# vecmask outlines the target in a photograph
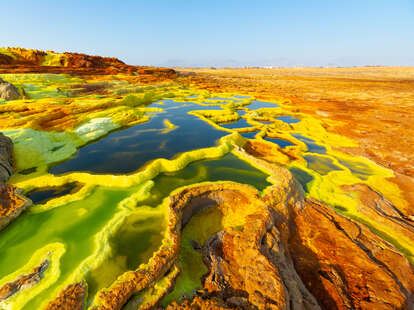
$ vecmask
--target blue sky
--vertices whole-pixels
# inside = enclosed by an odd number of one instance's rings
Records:
[[[175,1],[169,0],[125,1],[77,1],[44,0],[26,1],[13,0],[2,2],[0,46],[16,46],[46,50],[79,52],[97,55],[117,57],[130,64],[174,66],[311,66],[339,65],[343,66],[364,65],[414,65],[414,0],[350,0],[346,1],[298,0],[249,1],[239,0],[201,0]]]

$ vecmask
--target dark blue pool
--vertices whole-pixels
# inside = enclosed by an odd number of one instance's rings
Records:
[[[283,139],[275,138],[264,137],[263,139],[270,142],[277,144],[282,148],[289,146],[293,146],[294,144],[291,142]]]
[[[291,117],[293,116],[287,115],[286,116],[282,116],[276,117],[274,118],[277,119],[289,124],[293,123],[297,123],[300,122],[300,119],[296,118]]]
[[[165,105],[153,104],[149,107],[161,107],[166,111],[152,115],[150,121],[125,129],[110,134],[98,141],[82,147],[74,157],[51,168],[50,173],[59,174],[72,171],[88,171],[95,173],[124,174],[133,172],[150,160],[158,158],[170,158],[179,153],[196,149],[214,146],[217,140],[228,133],[216,129],[197,117],[186,112],[197,110],[203,110],[209,108],[191,103],[182,103],[164,99]],[[180,127],[167,133],[163,133],[165,119]]]

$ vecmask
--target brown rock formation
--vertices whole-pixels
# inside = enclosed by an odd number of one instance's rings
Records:
[[[278,195],[274,192],[262,198],[277,211],[273,215],[275,220],[270,232],[265,233],[261,242],[261,253],[265,253],[269,262],[275,262],[268,253],[276,253],[275,257],[280,259],[282,251],[287,249],[293,259],[295,267],[307,289],[315,296],[318,303],[323,309],[413,309],[414,279],[414,270],[405,256],[392,246],[369,230],[365,225],[357,223],[337,213],[332,209],[316,201],[306,200],[304,208],[298,208],[291,204],[281,203],[273,198]],[[206,260],[211,270],[204,283],[205,288],[221,296],[249,282],[235,280],[243,271],[250,267],[249,273],[255,281],[260,282],[259,287],[265,286],[270,276],[257,275],[256,271],[261,269],[261,264],[256,262],[243,268],[239,264],[251,253],[241,238],[235,239],[234,235],[225,230],[211,238],[206,246],[208,250]],[[396,212],[393,206],[388,204],[375,192],[371,192],[371,196],[363,195],[366,200],[386,213],[392,213],[395,218]],[[237,290],[239,295],[233,307],[250,308],[246,301],[255,297]],[[290,279],[287,283],[298,288],[302,282],[292,277],[282,277]],[[280,273],[290,272],[283,262],[278,269]],[[265,291],[271,293],[274,284]],[[243,232],[250,225],[244,225]],[[257,221],[252,227],[259,227]],[[209,279],[215,279],[212,286]],[[261,304],[258,309],[266,309]],[[268,246],[275,244],[275,240],[279,246]],[[255,234],[249,231],[249,237]]]
[[[267,208],[268,214],[253,214],[247,220],[242,232],[235,230],[226,230],[216,234],[208,240],[204,248],[204,258],[210,271],[204,281],[204,287],[209,296],[219,297],[229,306],[246,309],[319,309],[317,302],[305,287],[294,269],[291,258],[280,237],[280,233],[274,225],[275,219]]]
[[[43,62],[44,58],[47,54],[46,52],[38,50],[32,49],[28,49],[16,47],[17,48],[7,48],[8,52],[14,56],[13,61],[13,63],[26,64],[24,65],[33,64],[38,64],[42,62]]]
[[[23,196],[19,193],[18,189],[11,185],[0,185],[0,230],[7,226],[7,225],[21,214],[25,210],[32,204],[31,200]]]
[[[307,290],[294,270],[292,261],[288,252],[280,238],[280,233],[275,225],[277,216],[268,205],[265,198],[260,198],[257,191],[245,186],[234,184],[222,185],[213,191],[209,186],[204,186],[188,191],[184,191],[171,198],[176,209],[198,211],[197,206],[204,205],[201,201],[215,201],[223,214],[229,212],[228,208],[243,218],[244,224],[241,230],[229,228],[215,234],[205,244],[203,250],[204,260],[210,271],[203,281],[206,294],[209,298],[219,298],[225,306],[247,309],[282,309],[286,308],[297,309],[320,309],[316,301]],[[291,204],[285,200],[290,196],[288,196],[285,191],[278,197],[274,197],[279,204]]]
[[[0,231],[32,204],[31,200],[19,194],[18,189],[11,185],[6,185],[4,184],[9,178],[13,174],[12,163],[13,146],[12,141],[9,137],[7,137],[0,133]]]
[[[84,281],[80,281],[80,282],[72,284],[68,286],[61,292],[57,298],[48,303],[48,305],[43,309],[48,310],[80,310],[84,309],[85,303],[85,299],[87,292],[87,287]]]
[[[10,63],[29,66],[30,65],[42,65],[48,53],[52,53],[55,55],[60,56],[60,66],[69,67],[85,68],[108,67],[112,66],[116,67],[125,65],[126,64],[116,58],[105,57],[97,56],[92,56],[84,54],[76,53],[54,53],[53,51],[47,52],[39,50],[31,49],[19,48],[7,48],[8,52],[14,55],[14,59],[9,56],[13,61]],[[1,54],[0,55],[8,56],[9,55]]]
[[[289,244],[289,248],[295,263],[295,267],[309,291],[313,294],[324,309],[413,309],[414,277],[414,270],[404,255],[373,233],[365,226],[340,215],[330,208],[316,201],[307,200],[304,208],[295,214]]]
[[[6,100],[16,100],[20,98],[20,95],[16,87],[12,84],[4,81],[5,80],[0,79],[0,98]]]
[[[27,275],[23,275],[19,277],[15,280],[11,282],[7,283],[0,288],[0,302],[7,299],[15,294],[20,291],[31,287],[36,284],[40,281],[45,270],[48,268],[49,264],[48,260],[44,260],[40,265],[33,269],[31,273]]]
[[[0,65],[9,65],[13,63],[13,58],[8,55],[2,54],[0,54]]]
[[[121,67],[125,66],[125,63],[118,59],[109,57],[92,56],[84,54],[76,53],[69,53],[65,52],[64,55],[64,59],[67,62],[61,64],[67,67],[82,68],[90,68],[109,67],[113,66],[114,67]]]
[[[319,305],[325,309],[411,309],[413,304],[414,276],[413,268],[402,254],[386,242],[374,234],[366,227],[340,215],[330,208],[315,201],[307,200],[302,210],[280,202],[267,203],[274,206],[276,212],[272,212],[273,220],[263,227],[263,220],[257,210],[244,226],[242,232],[235,230],[226,230],[216,234],[207,242],[204,248],[205,259],[210,271],[204,281],[207,298],[218,298],[223,306],[233,308],[284,309],[287,305],[294,309],[309,309],[309,306],[298,305],[288,298],[283,298],[284,294],[283,285],[290,287],[286,290],[291,293],[293,288],[312,301],[312,296],[302,286],[302,282],[316,298]],[[206,309],[196,296],[193,301],[186,301],[180,306],[173,304],[172,308],[190,308],[195,304]],[[294,268],[289,268],[290,254],[302,280],[298,279]],[[269,299],[269,295],[279,290],[277,299]],[[263,266],[279,267],[271,271]],[[271,305],[265,304],[262,300],[272,301]],[[272,282],[272,278],[279,276],[277,281]],[[249,248],[249,243],[255,246]],[[251,299],[257,304],[251,304]],[[258,241],[254,238],[260,236]]]
[[[125,74],[134,74],[134,79],[144,83],[150,83],[167,80],[174,79],[178,76],[175,70],[168,68],[159,68],[144,66],[134,66],[128,65],[116,58],[95,56],[77,53],[69,53],[67,52],[58,54],[50,51],[59,57],[55,66],[44,65],[45,58],[49,52],[21,48],[8,48],[8,52],[14,55],[14,58],[0,52],[0,73],[51,73],[62,74],[85,75],[91,76],[96,75],[109,75],[122,73]]]
[[[282,164],[287,164],[291,160],[298,159],[298,157],[294,154],[284,150],[275,144],[257,141],[253,140],[249,140],[244,146],[244,148],[249,154],[264,160],[271,162],[276,162]]]
[[[13,145],[12,141],[9,137],[5,136],[1,133],[0,134],[0,185],[6,182],[13,173],[12,162],[13,149]]]

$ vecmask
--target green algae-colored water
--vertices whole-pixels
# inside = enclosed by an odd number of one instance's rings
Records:
[[[313,170],[322,175],[326,175],[327,174],[331,171],[337,170],[341,170],[341,168],[335,165],[332,159],[331,158],[314,155],[308,155],[304,156],[305,159],[308,163],[308,167],[312,170]]]
[[[362,180],[366,180],[368,176],[375,174],[375,172],[367,165],[361,162],[349,160],[344,160],[338,159],[338,162],[351,170],[352,173],[357,176]]]
[[[194,215],[184,228],[182,232],[181,250],[179,260],[179,266],[181,273],[177,279],[175,285],[174,290],[164,297],[161,303],[162,306],[166,306],[173,301],[180,300],[183,296],[190,297],[196,289],[202,288],[201,277],[209,271],[203,263],[201,253],[193,248],[192,242],[196,241],[201,247],[207,239],[215,233],[220,231],[224,228],[221,223],[222,221],[222,212],[217,208],[213,207],[213,208],[206,209]]]
[[[117,213],[119,203],[137,190],[136,188],[121,189],[97,186],[83,199],[69,203],[38,213],[25,213],[0,233],[0,278],[5,276],[24,266],[29,260],[35,251],[57,241],[65,246],[65,251],[60,260],[60,274],[57,279],[26,304],[25,309],[31,309],[42,306],[46,300],[50,300],[67,282],[87,258],[97,256],[96,250],[95,237]],[[187,114],[188,111],[213,109],[209,107],[169,100],[164,100],[164,111],[154,114],[149,122],[116,132],[80,149],[74,157],[53,167],[50,172],[57,173],[76,171],[90,171],[96,173],[128,173],[136,170],[147,161],[161,157],[170,158],[181,152],[215,145],[217,139],[228,133],[215,129],[195,116]],[[90,304],[98,290],[108,286],[120,275],[126,271],[133,270],[148,260],[161,244],[164,228],[165,214],[159,213],[144,216],[138,211],[127,218],[121,227],[105,241],[112,247],[108,256],[97,266],[89,270],[79,271],[88,282],[88,303]],[[264,174],[230,153],[222,158],[214,160],[204,160],[191,164],[183,170],[173,173],[163,173],[154,179],[154,185],[149,199],[143,201],[141,205],[149,205],[155,208],[170,192],[178,187],[206,181],[229,180],[253,185],[260,189],[269,185]],[[73,193],[73,183],[57,188],[38,188],[31,192],[30,196],[36,204]],[[177,126],[170,131],[165,131],[164,119]]]
[[[134,218],[129,218],[125,226],[118,231],[111,241],[114,245],[115,254],[106,261],[104,265],[92,274],[88,279],[91,284],[89,294],[93,296],[97,289],[109,284],[123,271],[127,269],[132,270],[148,260],[161,244],[164,218],[160,216],[155,216],[150,219],[142,219],[139,214]],[[140,204],[156,207],[174,190],[180,187],[202,182],[227,181],[232,181],[251,185],[261,190],[270,185],[266,180],[268,176],[230,153],[222,158],[213,160],[204,160],[191,164],[184,169],[174,173],[163,173],[153,179],[154,184],[149,197]],[[184,278],[183,287],[177,290],[190,292],[195,282],[199,288],[201,282],[197,274],[181,270]],[[183,260],[187,267],[194,258],[194,254],[189,249],[184,256],[190,260]],[[126,268],[116,269],[120,264],[125,264]],[[192,265],[193,269],[201,266],[198,259],[196,266]],[[191,228],[187,228],[187,235],[191,233]],[[115,273],[107,273],[115,268]],[[208,218],[207,223],[212,219]],[[148,229],[143,230],[143,226]],[[105,271],[106,275],[101,273]]]
[[[62,242],[66,247],[66,251],[61,260],[61,275],[56,283],[33,299],[25,308],[29,309],[33,305],[39,305],[46,299],[50,299],[55,288],[60,286],[71,273],[84,259],[93,254],[94,244],[94,237],[115,214],[117,204],[133,192],[134,188],[126,190],[99,187],[87,197],[81,201],[75,202],[44,212],[33,214],[28,213],[23,215],[1,233],[0,247],[6,254],[0,257],[0,271],[2,277],[19,268],[27,262],[34,251],[52,242]],[[164,217],[158,214],[144,219],[138,214],[134,217],[129,218],[125,224],[109,241],[113,249],[112,253],[99,268],[90,272],[86,278],[89,285],[89,302],[99,289],[109,285],[123,272],[137,268],[141,263],[145,263],[158,248],[161,243],[164,226]],[[249,165],[232,154],[228,154],[221,159],[196,162],[176,173],[164,173],[154,179],[155,184],[151,192],[151,198],[143,201],[141,205],[151,205],[155,207],[172,191],[178,187],[206,181],[230,180],[255,186],[259,189],[263,189],[270,184],[266,180],[267,175]]]
[[[27,213],[19,217],[16,221],[1,232],[0,245],[0,277],[7,275],[25,264],[36,250],[43,247],[52,242],[60,242],[64,244],[66,251],[61,260],[60,265],[61,274],[57,282],[37,296],[26,305],[26,309],[36,309],[35,305],[39,305],[46,300],[52,298],[53,289],[59,286],[75,269],[83,260],[93,253],[94,247],[94,237],[113,216],[117,203],[129,195],[134,189],[122,190],[110,188],[96,188],[89,196],[80,201],[74,202],[64,206],[47,211],[33,214]]]
[[[60,275],[26,304],[24,309],[39,309],[68,284],[84,279],[88,282],[88,305],[92,305],[94,297],[99,290],[109,286],[121,275],[127,271],[134,270],[147,261],[161,245],[167,216],[160,206],[164,198],[177,188],[202,182],[231,181],[250,185],[261,191],[271,184],[267,181],[267,175],[229,152],[220,158],[192,162],[179,171],[158,173],[152,180],[153,184],[147,196],[133,205],[119,226],[108,234],[112,221],[121,216],[121,204],[138,191],[141,183],[121,188],[98,185],[78,200],[68,202],[56,207],[37,212],[26,212],[0,232],[0,280],[27,264],[36,251],[53,243],[61,243],[66,248],[59,262]],[[188,111],[224,109],[249,97],[233,95],[233,99],[213,95],[205,99],[222,102],[202,106],[203,99],[195,95],[185,96],[182,101],[166,99],[148,106],[164,109],[151,115],[149,121],[113,132],[92,143],[82,146],[73,157],[49,167],[49,172],[58,177],[63,173],[86,172],[93,178],[95,174],[123,175],[134,173],[151,161],[158,158],[174,159],[181,153],[217,145],[217,140],[229,133],[212,126]],[[190,240],[195,240],[202,245],[209,236],[222,229],[220,212],[216,207],[195,214],[183,229],[179,265],[181,272],[173,291],[164,298],[163,305],[178,299],[183,295],[191,295],[194,290],[201,287],[200,277],[208,271],[201,261],[201,254],[192,248]],[[330,172],[350,173],[363,181],[378,173],[370,166],[357,160],[338,158],[331,154],[327,147],[297,132],[291,135],[305,144],[308,150],[301,153],[303,162],[299,162],[289,168],[308,194],[312,194],[315,187],[322,187]],[[63,83],[68,80],[51,75],[42,87],[31,83],[32,78],[38,83],[39,75],[20,81],[34,98],[61,97],[67,95],[53,89],[53,83]],[[73,181],[56,188],[37,187],[29,194],[36,204],[74,194]],[[251,111],[262,108],[278,108],[277,104],[255,100],[243,106]],[[243,118],[235,122],[218,125],[231,130],[252,126]],[[264,135],[264,139],[283,147],[296,145],[284,139],[269,138]],[[302,120],[289,116],[277,116],[279,120],[294,125]],[[240,133],[244,138],[253,139],[260,130],[256,128],[254,132]],[[243,115],[245,111],[237,110],[240,106],[233,109]],[[81,191],[82,184],[76,184],[76,188]],[[27,179],[34,170],[27,171]],[[102,250],[102,244],[108,247]]]
[[[45,245],[52,242],[63,242],[68,245],[66,254],[71,257],[71,249],[75,250],[72,255],[77,256],[82,253],[88,254],[92,249],[92,240],[94,233],[106,223],[112,214],[118,202],[128,195],[129,191],[107,188],[97,188],[87,197],[80,201],[74,202],[67,205],[40,213],[26,213],[19,217],[15,222],[4,229],[1,233],[0,246],[2,254],[0,257],[0,276],[3,276],[21,267],[29,258],[22,253],[34,253],[36,249],[40,248]],[[68,264],[73,264],[73,256],[72,259],[68,260]]]
[[[174,290],[164,298],[162,304],[166,305],[182,296],[190,296],[194,290],[201,287],[201,276],[207,272],[207,268],[203,265],[201,254],[191,247],[191,240],[195,240],[202,246],[206,239],[223,228],[221,225],[221,212],[216,208],[211,208],[194,215],[184,228],[182,232],[181,252],[179,262],[181,273],[176,282]],[[155,179],[157,192],[155,196],[160,197],[166,189],[172,189],[171,184],[176,184],[189,185],[191,181],[198,180],[195,182],[227,180],[251,185],[261,190],[272,184],[266,182],[267,175],[242,161],[232,154],[229,154],[221,159],[217,160],[204,161],[191,165],[186,169],[173,175],[162,175]],[[169,179],[172,178],[173,182]]]
[[[148,261],[156,250],[160,247],[162,240],[165,227],[165,215],[160,213],[144,216],[137,209],[137,212],[129,216],[120,229],[110,238],[109,243],[113,250],[110,256],[106,258],[104,262],[97,268],[93,270],[85,277],[88,284],[88,303],[90,304],[98,290],[109,286],[119,276],[123,273],[129,270],[135,270],[139,265]]]
[[[266,181],[267,175],[251,166],[230,153],[220,159],[214,160],[206,160],[194,163],[182,170],[175,173],[163,173],[154,179],[155,185],[152,190],[152,196],[142,203],[154,206],[159,204],[164,197],[168,196],[170,192],[177,188],[196,183],[204,182],[208,181],[212,182],[217,181],[232,181],[251,185],[260,190],[262,190],[271,184]]]

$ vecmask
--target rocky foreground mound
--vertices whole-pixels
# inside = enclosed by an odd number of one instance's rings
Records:
[[[5,183],[13,173],[12,163],[13,149],[13,144],[11,139],[10,138],[5,136],[1,133],[0,134],[0,185]]]
[[[231,182],[203,184],[188,187],[168,197],[169,217],[166,241],[147,264],[122,276],[109,288],[101,292],[96,298],[92,309],[121,309],[127,304],[135,309],[155,309],[162,299],[174,286],[174,279],[178,276],[177,263],[181,245],[181,231],[194,214],[208,208],[218,208],[222,214],[236,221],[239,225],[228,225],[222,230],[215,233],[202,245],[194,244],[194,249],[202,252],[203,260],[209,271],[201,279],[203,287],[194,296],[179,303],[171,303],[167,309],[413,309],[414,269],[405,256],[390,244],[374,234],[364,225],[341,215],[318,201],[304,198],[302,188],[287,170],[254,158],[255,164],[272,170],[273,186],[260,196],[258,191],[246,185]],[[46,309],[82,309],[86,290],[84,283],[72,283],[54,300],[49,303]]]
[[[0,78],[0,99],[9,100],[15,100],[20,98],[20,94],[19,94],[18,90],[13,84],[6,82]]]
[[[17,189],[13,186],[4,184],[10,177],[13,173],[12,163],[13,145],[11,139],[0,133],[0,230],[7,226],[10,222],[16,218],[26,209],[31,205],[31,201],[19,194]]]

